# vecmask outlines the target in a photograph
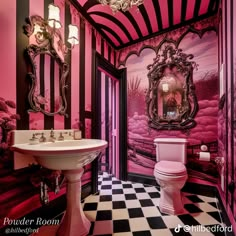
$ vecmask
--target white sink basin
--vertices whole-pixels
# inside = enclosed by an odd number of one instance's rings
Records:
[[[34,145],[26,143],[22,144],[16,144],[11,147],[13,151],[34,156],[37,162],[41,165],[49,169],[56,170],[61,170],[67,180],[67,208],[64,216],[59,226],[42,226],[37,233],[37,236],[44,236],[48,235],[53,236],[83,236],[88,235],[91,224],[83,212],[80,200],[81,196],[81,178],[84,171],[83,166],[90,163],[97,157],[100,152],[106,148],[107,142],[103,140],[93,139],[84,139],[80,140],[69,140],[34,144]]]
[[[105,149],[107,145],[107,141],[96,139],[82,139],[80,140],[69,140],[52,142],[48,142],[36,144],[33,145],[28,143],[22,144],[16,144],[12,146],[13,151],[19,152],[24,154],[28,154],[34,156],[37,162],[44,167],[49,169],[56,170],[67,170],[78,169],[88,164],[94,160],[98,155],[101,151]]]

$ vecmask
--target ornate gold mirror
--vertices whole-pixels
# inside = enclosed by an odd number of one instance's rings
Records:
[[[154,63],[148,66],[148,70],[149,86],[146,98],[148,120],[150,128],[158,129],[179,130],[183,130],[193,128],[196,124],[193,118],[194,118],[198,110],[198,104],[192,77],[193,73],[193,69],[197,67],[196,63],[192,61],[193,55],[186,55],[179,49],[175,49],[169,45],[165,45],[164,48],[158,56],[154,59]]]
[[[69,72],[69,65],[64,60],[64,46],[61,35],[59,30],[50,27],[44,19],[39,16],[31,16],[25,20],[27,23],[24,27],[25,33],[29,38],[30,43],[26,50],[26,54],[29,62],[28,71],[28,75],[30,79],[30,88],[28,96],[29,103],[31,108],[28,112],[41,112],[46,115],[51,116],[58,114],[67,116],[66,111],[67,107],[67,103],[65,94],[66,90],[66,78]]]

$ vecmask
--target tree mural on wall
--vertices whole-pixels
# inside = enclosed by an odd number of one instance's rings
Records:
[[[5,100],[4,98],[0,97],[0,125],[1,129],[0,138],[0,156],[4,157],[9,147],[8,140],[8,135],[10,131],[15,129],[16,127],[16,120],[19,120],[20,118],[21,117],[17,114],[11,112],[10,109],[15,109],[16,107],[16,103],[10,100]]]

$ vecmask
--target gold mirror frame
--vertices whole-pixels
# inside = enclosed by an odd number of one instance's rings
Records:
[[[31,81],[29,94],[28,95],[28,99],[31,109],[28,110],[28,112],[40,112],[44,114],[49,116],[53,116],[57,114],[63,115],[67,117],[66,110],[67,110],[66,91],[67,86],[66,83],[66,79],[69,72],[69,66],[64,60],[64,45],[60,31],[56,29],[50,27],[44,19],[38,15],[34,15],[26,19],[26,25],[24,25],[24,32],[30,39],[33,43],[28,46],[25,51],[29,62],[28,71],[28,75]],[[41,55],[49,55],[59,67],[59,78],[49,78],[52,79],[58,79],[59,89],[59,97],[56,105],[56,100],[54,107],[48,111],[45,107],[45,99],[44,95],[37,90],[37,86],[39,82],[39,78],[37,78],[37,69],[39,69],[36,61],[36,57]]]
[[[176,49],[172,46],[168,44],[164,44],[159,49],[153,64],[148,65],[148,73],[149,85],[146,96],[146,101],[148,120],[149,127],[159,130],[188,130],[196,125],[194,118],[198,110],[198,104],[195,92],[195,87],[193,83],[193,72],[194,68],[197,68],[197,64],[191,60],[194,56],[191,54],[184,54],[181,49]],[[168,107],[164,108],[168,102],[169,103]],[[162,97],[166,96],[166,98]]]

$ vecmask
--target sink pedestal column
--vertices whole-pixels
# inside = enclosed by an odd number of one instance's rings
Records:
[[[81,178],[84,171],[84,170],[85,169],[81,168],[80,169],[72,170],[66,170],[62,172],[67,180],[67,206],[65,214],[62,220],[58,230],[56,236],[83,236],[88,235],[90,228],[91,224],[90,222],[86,217],[82,209],[81,202]]]

